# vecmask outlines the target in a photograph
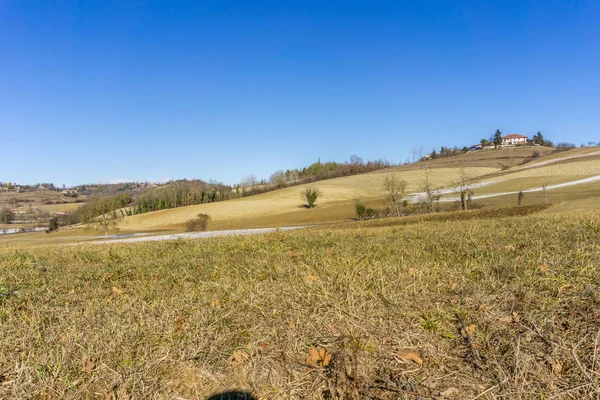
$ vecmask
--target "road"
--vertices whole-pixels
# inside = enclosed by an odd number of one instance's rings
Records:
[[[288,231],[307,228],[310,226],[298,226],[296,227],[264,228],[227,230],[216,231],[198,232],[191,232],[175,234],[171,234],[152,236],[139,236],[122,239],[113,239],[97,240],[84,243],[87,244],[97,244],[120,243],[130,243],[150,241],[158,241],[182,239],[188,239],[207,238],[225,236],[233,236],[250,235],[268,233],[279,231]]]

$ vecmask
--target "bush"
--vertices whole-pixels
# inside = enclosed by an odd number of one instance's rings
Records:
[[[187,231],[190,232],[197,232],[204,231],[208,228],[208,223],[211,218],[209,215],[200,213],[197,217],[187,222]]]
[[[367,210],[365,206],[360,203],[357,203],[356,206],[356,213],[358,217],[359,220],[362,220],[366,214]]]
[[[14,219],[14,214],[9,208],[5,208],[1,210],[0,211],[0,223],[7,224],[11,223]]]
[[[59,229],[59,225],[58,218],[55,216],[54,216],[49,219],[49,224],[48,229],[46,232],[46,233],[50,233],[51,232],[56,231]]]
[[[307,187],[303,193],[303,197],[307,202],[306,208],[311,208],[315,207],[315,205],[316,201],[321,194],[321,193],[318,188],[311,187]]]

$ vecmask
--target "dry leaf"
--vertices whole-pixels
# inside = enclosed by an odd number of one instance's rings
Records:
[[[507,250],[514,251],[516,250],[516,247],[515,246],[511,244],[512,245],[509,245],[505,246],[506,251]]]
[[[183,320],[181,316],[179,316],[174,322],[173,324],[174,328],[176,331],[180,331],[182,329],[183,325]]]
[[[243,362],[249,358],[249,355],[245,352],[241,350],[236,350],[229,358],[229,362],[233,364],[239,364]]]
[[[59,342],[64,343],[65,343],[69,340],[68,339],[66,335],[61,335],[59,338]]]
[[[90,357],[90,358],[86,360],[81,370],[84,373],[90,374],[95,368],[97,359],[93,357]]]
[[[112,293],[115,295],[120,295],[124,293],[123,290],[120,289],[114,286],[112,288]]]
[[[308,365],[312,367],[327,367],[330,363],[332,356],[323,348],[311,348],[309,351],[309,355],[305,360]]]
[[[296,324],[292,321],[290,321],[289,324],[290,329],[295,330],[296,328]]]
[[[563,366],[561,362],[559,361],[554,361],[556,362],[552,362],[552,374],[557,376],[561,374],[563,369]]]
[[[520,320],[520,319],[519,315],[515,312],[512,313],[512,314],[514,321],[519,322]]]
[[[451,281],[448,286],[448,287],[450,290],[454,290],[456,288],[456,284],[455,283]]]
[[[423,363],[423,361],[418,350],[411,349],[407,348],[400,348],[396,350],[396,354],[401,358],[406,361],[410,361],[414,362],[418,365],[421,366]]]
[[[417,272],[417,269],[416,269],[412,267],[411,266],[408,270],[410,276],[414,276]]]
[[[260,342],[257,347],[261,351],[265,350],[270,344],[271,343],[264,341],[266,342]]]
[[[544,264],[540,266],[539,269],[541,271],[547,271],[549,268],[550,267],[546,264]]]
[[[500,322],[508,324],[513,322],[513,318],[510,316],[502,316],[504,317],[500,317],[499,320]]]
[[[219,305],[219,300],[217,299],[214,300],[210,302],[210,307],[215,308]]]
[[[471,325],[465,327],[461,329],[461,332],[462,336],[467,337],[471,336],[470,337],[474,336],[476,328],[476,326],[475,324],[471,324]]]
[[[318,277],[316,275],[312,274],[307,274],[305,277],[306,280],[310,281],[314,281],[318,280]]]

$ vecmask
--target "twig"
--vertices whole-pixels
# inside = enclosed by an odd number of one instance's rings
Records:
[[[591,370],[594,371],[595,371],[595,367],[596,359],[598,352],[598,345],[600,337],[600,329],[596,335],[594,347],[594,352],[592,362]]]
[[[501,385],[505,383],[508,379],[508,377],[501,382],[500,383],[490,387],[477,395],[470,400],[474,400],[479,398],[493,390],[497,388]]]
[[[457,314],[456,316],[460,325],[459,333],[463,336],[465,340],[471,356],[471,360],[473,365],[475,369],[483,372],[480,362],[480,359],[478,351],[475,348],[473,344],[473,339],[467,330],[464,322],[461,316]]]

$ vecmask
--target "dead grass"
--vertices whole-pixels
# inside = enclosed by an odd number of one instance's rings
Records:
[[[600,383],[600,219],[597,214],[546,216],[536,215],[485,219],[424,221],[402,226],[373,227],[357,223],[338,230],[322,229],[256,236],[122,245],[0,249],[0,398],[156,398],[203,398],[212,393],[235,388],[248,390],[261,399],[351,398],[397,399],[438,398],[479,399],[598,398]],[[331,354],[331,360],[307,367],[309,354]]]
[[[301,193],[305,189],[305,185],[279,190],[255,196],[223,202],[190,206],[127,217],[119,224],[119,228],[128,231],[183,230],[186,222],[200,212],[211,216],[211,229],[224,229],[230,227],[252,227],[265,226],[267,220],[278,221],[274,226],[336,221],[354,217],[355,213],[353,204],[355,199],[376,200],[384,198],[383,181],[386,176],[393,174],[408,182],[408,191],[418,191],[424,175],[424,170],[398,171],[383,170],[372,173],[332,179],[311,184],[323,192],[317,201],[317,207],[313,209],[304,208]],[[438,168],[431,171],[431,180],[436,185],[444,185],[458,174],[459,168]],[[493,168],[478,167],[466,169],[471,176],[481,176],[497,170]],[[343,208],[339,209],[341,203]]]

